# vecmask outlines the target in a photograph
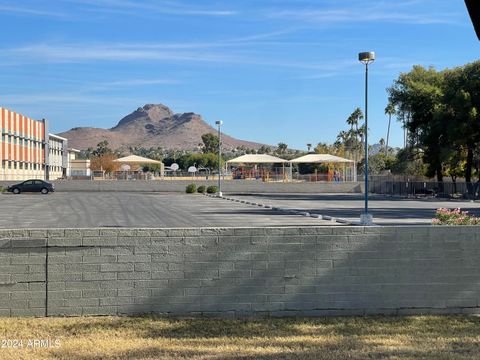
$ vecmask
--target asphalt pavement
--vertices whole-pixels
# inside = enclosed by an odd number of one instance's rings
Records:
[[[297,225],[307,226],[322,225],[341,225],[330,222],[298,215],[293,215],[282,212],[251,205],[231,202],[198,194],[193,195],[174,193],[92,192],[59,192],[46,195],[36,194],[25,194],[15,195],[8,193],[0,194],[0,228],[79,228],[102,227],[147,227],[151,228],[202,227],[292,226]]]
[[[480,217],[480,202],[476,202],[430,198],[399,198],[376,195],[369,195],[369,213],[373,215],[374,224],[381,225],[425,225],[430,224],[438,208],[447,208],[451,209],[458,208]],[[344,219],[351,222],[359,222],[360,215],[364,212],[364,194],[264,194],[266,193],[249,195],[232,193],[228,195],[232,198],[260,202],[276,207],[324,215]]]
[[[364,210],[364,197],[360,194],[256,194],[249,195],[228,193],[228,197],[241,201],[267,205],[283,210],[276,210],[249,204],[209,197],[197,194],[193,195],[173,193],[94,192],[61,192],[46,195],[34,194],[0,194],[0,228],[60,228],[121,227],[157,227],[161,228],[190,227],[236,227],[342,225],[341,223],[295,214],[293,211],[322,215],[358,223],[360,215]],[[403,199],[371,195],[369,203],[369,212],[374,216],[374,225],[421,225],[430,224],[437,208],[460,208],[468,211],[474,215],[480,216],[480,203],[476,202],[429,199]]]

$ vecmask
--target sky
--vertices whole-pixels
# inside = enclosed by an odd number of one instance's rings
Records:
[[[401,1],[353,0],[85,0],[0,0],[0,105],[36,119],[48,118],[51,132],[60,132],[79,126],[111,128],[123,117],[146,103],[163,103],[176,112],[198,112],[210,124],[223,119],[223,131],[237,138],[275,145],[281,141],[296,149],[306,149],[306,143],[334,142],[339,131],[347,128],[345,121],[355,108],[364,106],[364,67],[358,61],[358,52],[375,50],[377,59],[369,68],[369,142],[374,143],[386,137],[388,119],[384,113],[388,98],[386,90],[401,73],[409,71],[413,65],[433,66],[439,69],[458,66],[478,59],[480,44],[475,35],[463,0],[407,0]],[[403,132],[400,124],[393,119],[390,145],[403,146]]]

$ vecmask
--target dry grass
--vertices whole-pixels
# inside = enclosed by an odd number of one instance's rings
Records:
[[[480,318],[471,316],[429,317],[387,317],[229,320],[205,318],[106,317],[29,319],[21,318],[0,319],[0,339],[23,339],[23,349],[0,349],[0,359],[79,359],[83,360],[100,359],[190,359],[194,360],[207,359],[416,359],[480,359]],[[60,339],[60,348],[27,348],[27,339]]]

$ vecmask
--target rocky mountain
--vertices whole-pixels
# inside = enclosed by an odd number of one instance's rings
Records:
[[[385,146],[378,143],[376,143],[374,144],[369,146],[369,155],[375,155],[385,151]],[[388,148],[388,153],[392,155],[396,155],[400,149],[398,148],[394,148],[390,146]]]
[[[69,139],[69,147],[83,150],[89,147],[95,148],[100,141],[107,140],[111,148],[127,151],[131,147],[141,147],[145,148],[160,147],[167,149],[197,150],[202,141],[201,136],[206,133],[217,133],[217,130],[205,122],[200,115],[193,113],[176,114],[166,106],[161,104],[147,104],[121,119],[115,127],[108,129],[85,127],[74,128],[58,135]],[[222,141],[224,148],[231,149],[243,146],[249,148],[258,149],[262,144],[241,140],[222,134]]]

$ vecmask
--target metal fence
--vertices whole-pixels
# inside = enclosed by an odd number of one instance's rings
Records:
[[[479,188],[480,182],[468,184],[465,182],[446,182],[424,181],[396,181],[374,178],[369,180],[369,192],[372,193],[408,197],[421,197],[452,198],[479,199]]]

